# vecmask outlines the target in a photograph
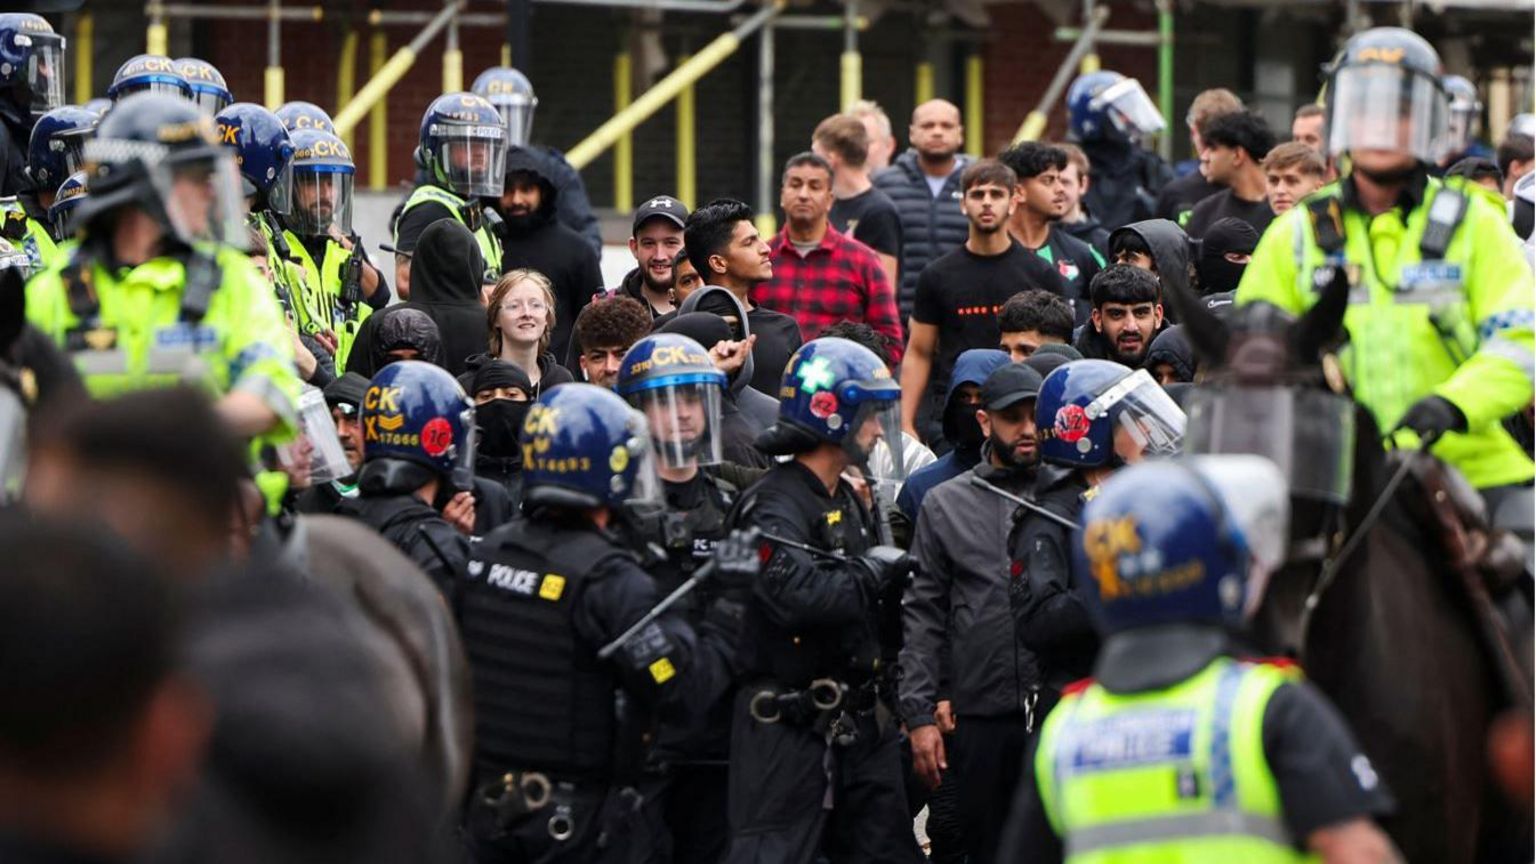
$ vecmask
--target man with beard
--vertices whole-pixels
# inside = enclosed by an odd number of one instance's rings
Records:
[[[342,500],[356,497],[357,472],[361,469],[364,457],[360,410],[370,382],[357,372],[348,372],[328,384],[322,392],[335,424],[338,438],[350,469],[347,476],[312,485],[299,494],[293,508],[300,513],[337,513]]]
[[[566,358],[573,324],[579,311],[603,285],[598,256],[582,236],[556,219],[556,192],[543,157],[533,150],[512,146],[507,150],[505,187],[500,199],[500,208],[505,221],[500,273],[520,268],[534,269],[550,279],[556,299],[556,322],[549,349],[558,358]]]
[[[994,370],[1011,361],[1006,353],[997,349],[975,348],[962,352],[956,359],[942,415],[942,427],[945,440],[953,443],[953,449],[933,462],[914,471],[908,478],[897,497],[897,508],[909,526],[914,524],[925,496],[933,488],[971,469],[980,461],[983,437],[976,413],[981,404],[981,385]]]
[[[1066,297],[1072,306],[1077,325],[1085,324],[1089,316],[1087,287],[1106,263],[1092,247],[1063,230],[1059,223],[1067,212],[1069,200],[1062,176],[1068,165],[1067,153],[1060,148],[1037,142],[1024,142],[1008,149],[999,156],[999,161],[1013,170],[1017,177],[1017,204],[1008,224],[1009,233],[1027,249],[1036,254],[1057,270],[1066,286]]]
[[[675,199],[664,194],[650,199],[640,206],[635,213],[629,247],[637,266],[626,275],[617,290],[648,306],[654,319],[674,310],[677,299],[674,293],[677,278],[676,265],[683,257],[684,226],[689,213],[686,207]]]
[[[962,196],[961,173],[970,161],[960,153],[964,134],[959,108],[946,100],[931,100],[915,108],[909,132],[912,149],[898,157],[889,169],[876,175],[873,183],[896,204],[902,231],[898,294],[898,304],[903,321],[913,312],[919,274],[932,262],[965,243],[968,223],[959,203]]]
[[[929,491],[919,511],[912,553],[920,565],[902,600],[904,644],[900,657],[900,712],[910,732],[915,774],[930,787],[937,787],[951,766],[957,783],[957,804],[972,862],[992,862],[1035,718],[1033,711],[1038,687],[1034,658],[1018,639],[1007,601],[1009,590],[1008,538],[1016,520],[1016,504],[974,484],[975,477],[1020,496],[1029,495],[1036,478],[1035,403],[1043,379],[1029,366],[1010,363],[997,368],[982,382],[975,420],[985,438],[979,465]],[[946,697],[953,707],[947,718],[939,709],[939,700]],[[944,733],[952,733],[947,748]]]
[[[1133,369],[1139,368],[1152,341],[1164,325],[1160,286],[1157,279],[1149,271],[1127,264],[1116,264],[1102,271],[1093,281],[1090,292],[1093,308],[1089,326],[1083,328],[1074,346],[1085,358],[1110,360]]]
[[[964,349],[997,347],[999,335],[996,313],[1013,294],[1035,287],[1060,295],[1066,291],[1059,273],[1041,258],[1026,249],[1006,231],[1015,205],[1016,175],[1009,167],[993,159],[967,166],[962,179],[964,213],[970,233],[962,246],[933,262],[920,276],[905,359],[901,371],[903,429],[932,443],[943,439],[935,422],[923,418],[924,409],[932,410],[940,399],[955,359]]]

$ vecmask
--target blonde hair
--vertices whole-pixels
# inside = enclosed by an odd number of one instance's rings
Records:
[[[1206,124],[1216,116],[1229,113],[1234,113],[1244,110],[1244,103],[1235,93],[1225,88],[1216,88],[1203,91],[1195,97],[1186,116],[1187,124],[1193,126],[1203,137]]]
[[[875,117],[882,133],[889,138],[893,135],[891,120],[882,107],[872,100],[862,99],[853,102],[845,113],[850,116],[861,119],[866,115]]]
[[[552,283],[545,275],[535,269],[522,268],[511,270],[503,274],[496,283],[487,303],[488,353],[493,357],[499,356],[502,348],[502,334],[498,322],[501,304],[512,288],[521,283],[528,282],[539,288],[546,304],[546,328],[539,340],[538,351],[541,355],[547,351],[556,323],[556,306]]]

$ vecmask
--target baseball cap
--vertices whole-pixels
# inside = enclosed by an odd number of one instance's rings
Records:
[[[348,405],[355,409],[360,407],[370,383],[368,379],[356,372],[348,372],[326,385],[322,392],[326,401],[330,406]]]
[[[636,233],[645,222],[655,217],[664,217],[681,229],[685,226],[685,221],[689,215],[688,209],[676,199],[665,195],[660,195],[649,199],[637,208],[632,225],[632,234]]]
[[[1029,366],[1018,363],[1011,363],[995,369],[981,385],[981,398],[984,409],[988,411],[1001,411],[1024,400],[1038,397],[1043,380],[1039,372]]]

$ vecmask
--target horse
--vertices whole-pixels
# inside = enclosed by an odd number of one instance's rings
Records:
[[[1480,571],[1497,570],[1507,579],[1524,555],[1508,535],[1491,532],[1472,515],[1460,536],[1441,519],[1449,498],[1481,503],[1464,480],[1424,451],[1386,451],[1372,415],[1346,396],[1330,352],[1342,331],[1348,283],[1335,278],[1309,312],[1294,320],[1274,306],[1252,303],[1224,322],[1187,297],[1171,297],[1206,367],[1214,370],[1194,392],[1213,408],[1231,400],[1263,394],[1296,399],[1287,415],[1317,432],[1335,425],[1341,436],[1326,446],[1290,453],[1292,469],[1326,475],[1330,465],[1336,469],[1334,495],[1292,492],[1291,540],[1286,564],[1271,576],[1248,635],[1261,653],[1290,655],[1342,712],[1371,763],[1353,766],[1360,782],[1385,781],[1397,808],[1381,823],[1408,861],[1459,863],[1507,859],[1529,861],[1531,814],[1514,810],[1494,791],[1486,750],[1488,730],[1500,710],[1511,705],[1529,708],[1530,676],[1507,648],[1530,643],[1490,633],[1489,597],[1479,592]],[[1218,452],[1266,452],[1262,416],[1251,448]],[[1475,556],[1456,537],[1473,539]],[[1191,433],[1200,407],[1191,406]],[[1328,393],[1340,410],[1330,415]]]

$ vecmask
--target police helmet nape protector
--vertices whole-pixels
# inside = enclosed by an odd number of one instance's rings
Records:
[[[1126,77],[1101,91],[1093,100],[1104,106],[1106,115],[1124,135],[1133,140],[1156,134],[1164,129],[1163,117],[1138,80]]]
[[[717,383],[693,381],[680,383],[668,383],[638,391],[630,396],[630,402],[645,415],[655,453],[661,466],[675,470],[697,465],[718,465],[722,459],[722,444],[719,434],[721,406],[721,388]]]
[[[464,197],[500,197],[504,187],[504,167],[506,154],[505,131],[500,125],[464,125],[435,122],[431,130],[438,150],[433,154],[440,177],[453,191]]]
[[[1343,506],[1349,501],[1352,489],[1355,424],[1354,403],[1347,398],[1321,390],[1280,387],[1210,386],[1195,389],[1190,395],[1185,451],[1194,454],[1251,454],[1265,457],[1275,465],[1285,479],[1291,495]]]
[[[333,416],[321,390],[306,385],[299,401],[298,419],[301,432],[311,445],[310,478],[313,483],[327,482],[347,476],[353,472],[340,443]]]
[[[1085,408],[1089,422],[1108,416],[1113,422],[1111,433],[1116,444],[1114,449],[1122,454],[1129,449],[1138,449],[1143,457],[1170,456],[1179,452],[1184,433],[1186,419],[1182,410],[1144,368],[1122,378],[1097,397]]]
[[[1434,76],[1402,65],[1382,62],[1343,65],[1334,72],[1328,85],[1328,151],[1335,156],[1353,150],[1407,151],[1425,163],[1435,163],[1445,154],[1449,136],[1449,105],[1441,81]]]

